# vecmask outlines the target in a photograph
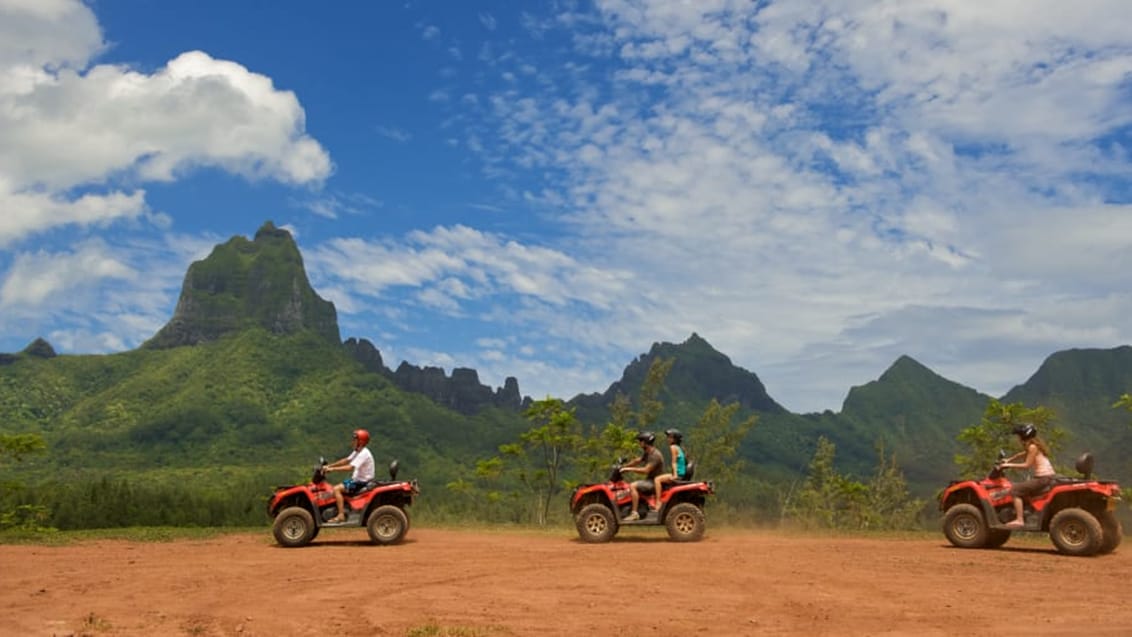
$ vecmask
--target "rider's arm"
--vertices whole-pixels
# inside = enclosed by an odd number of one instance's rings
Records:
[[[680,477],[677,473],[678,452],[678,448],[675,444],[670,446],[671,464],[672,476],[676,478]]]
[[[344,471],[353,469],[352,460],[351,456],[335,461],[328,465],[325,470],[328,471]]]
[[[1001,466],[1005,468],[1017,468],[1021,469],[1030,468],[1035,464],[1037,452],[1037,445],[1031,444],[1024,453],[1027,455],[1024,461],[1020,463],[1012,463],[1014,462],[1003,463]],[[1010,458],[1013,459],[1022,454],[1021,452]]]

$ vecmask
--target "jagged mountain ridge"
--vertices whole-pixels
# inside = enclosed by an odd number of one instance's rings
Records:
[[[349,354],[369,371],[386,377],[403,390],[423,394],[439,404],[464,414],[472,414],[486,406],[518,410],[529,404],[531,399],[520,394],[518,382],[515,377],[507,377],[503,386],[494,390],[480,382],[477,371],[470,368],[457,367],[452,370],[451,376],[446,375],[442,368],[433,366],[418,367],[403,361],[394,372],[385,366],[380,352],[369,340],[350,337],[343,344]]]
[[[866,472],[874,458],[870,448],[880,439],[906,469],[911,481],[932,481],[948,473],[958,431],[978,421],[990,397],[951,381],[904,355],[876,380],[850,389],[839,413],[792,414],[770,396],[756,374],[737,366],[695,332],[681,344],[659,342],[627,365],[621,378],[601,393],[581,394],[570,399],[586,422],[599,423],[617,392],[635,398],[653,359],[675,358],[662,399],[685,424],[706,401],[738,402],[746,413],[759,413],[761,420],[744,448],[745,457],[787,473],[803,470],[819,435],[830,437],[841,452]],[[489,406],[517,411],[531,400],[520,395],[517,379],[508,377],[503,387],[493,389],[480,383],[475,369],[456,368],[449,377],[442,369],[401,363],[395,371],[386,367],[376,346],[364,339],[352,338],[340,343],[335,309],[310,288],[298,249],[289,233],[267,222],[251,241],[238,236],[216,247],[208,258],[191,265],[174,318],[146,344],[146,349],[164,349],[208,343],[254,325],[273,334],[307,332],[341,349],[352,359],[402,390],[425,396],[441,406],[470,416]],[[1032,377],[1002,398],[1009,402],[1016,400],[1053,407],[1079,445],[1105,445],[1117,450],[1132,446],[1125,416],[1108,406],[1132,384],[1132,346],[1108,350],[1072,350],[1053,354]],[[53,357],[54,349],[39,338],[19,354],[0,355],[0,364]]]

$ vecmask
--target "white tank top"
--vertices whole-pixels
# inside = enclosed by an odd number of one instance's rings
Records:
[[[1050,461],[1047,456],[1038,449],[1035,459],[1035,465],[1033,469],[1033,473],[1034,477],[1050,477],[1055,475],[1055,472]]]

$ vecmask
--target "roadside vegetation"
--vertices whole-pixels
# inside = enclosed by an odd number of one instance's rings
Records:
[[[709,505],[714,526],[881,532],[933,529],[939,520],[934,499],[912,496],[897,455],[878,440],[871,472],[859,476],[838,469],[836,444],[822,435],[801,477],[773,480],[755,474],[739,451],[758,423],[758,416],[743,416],[738,404],[712,401],[695,417],[665,417],[664,387],[673,359],[654,359],[636,397],[616,396],[605,423],[584,423],[568,403],[552,397],[530,403],[518,424],[505,414],[489,412],[468,419],[468,431],[492,430],[508,441],[491,449],[470,433],[457,443],[470,454],[456,464],[437,451],[440,433],[452,431],[445,413],[421,399],[408,405],[372,374],[346,373],[333,382],[343,390],[371,383],[390,400],[367,402],[373,422],[411,442],[401,476],[427,476],[412,514],[418,523],[451,526],[503,524],[514,527],[566,528],[572,523],[566,502],[575,485],[604,480],[614,459],[640,454],[633,437],[638,430],[653,429],[661,441],[664,422],[691,422],[683,428],[689,457],[697,462],[697,477],[713,480],[718,494]],[[175,405],[148,414],[138,402],[112,400],[71,412],[93,420],[88,449],[98,448],[98,436],[156,449],[155,456],[139,463],[118,444],[105,446],[106,456],[80,474],[65,469],[80,447],[72,438],[53,448],[40,433],[0,434],[0,539],[17,542],[31,537],[50,542],[53,534],[86,529],[125,529],[126,538],[142,539],[186,536],[266,526],[265,501],[276,486],[306,482],[317,458],[296,455],[295,436],[309,447],[332,447],[358,416],[342,412],[335,428],[286,427],[284,437],[262,412],[235,398],[220,402],[194,398],[195,375],[173,398],[175,404],[198,406],[174,419]],[[1017,422],[1033,422],[1056,451],[1067,438],[1049,409],[991,400],[978,423],[962,430],[957,438],[961,451],[953,458],[959,475],[971,477],[987,472],[1000,448],[1013,452],[1017,444],[1010,432]],[[343,406],[304,393],[302,378],[296,378],[296,393],[279,407],[297,421],[311,409],[330,412]],[[242,444],[266,441],[280,450],[274,456],[253,445],[260,460],[286,460],[289,466],[237,463]],[[220,441],[206,455],[216,468],[201,467],[195,454],[214,432]],[[199,363],[170,358],[168,365],[174,375]],[[1132,397],[1126,394],[1112,407],[1132,411]],[[93,424],[97,417],[120,418],[119,425]],[[238,422],[252,422],[252,434],[239,430]],[[379,440],[378,458],[389,455]],[[103,373],[126,374],[113,365]],[[227,347],[247,346],[239,338]],[[27,405],[30,414],[43,405]],[[1072,473],[1065,461],[1058,469]]]

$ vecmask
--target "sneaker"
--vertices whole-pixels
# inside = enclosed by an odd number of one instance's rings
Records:
[[[622,519],[625,521],[635,521],[640,520],[640,516],[638,512],[634,510]]]

